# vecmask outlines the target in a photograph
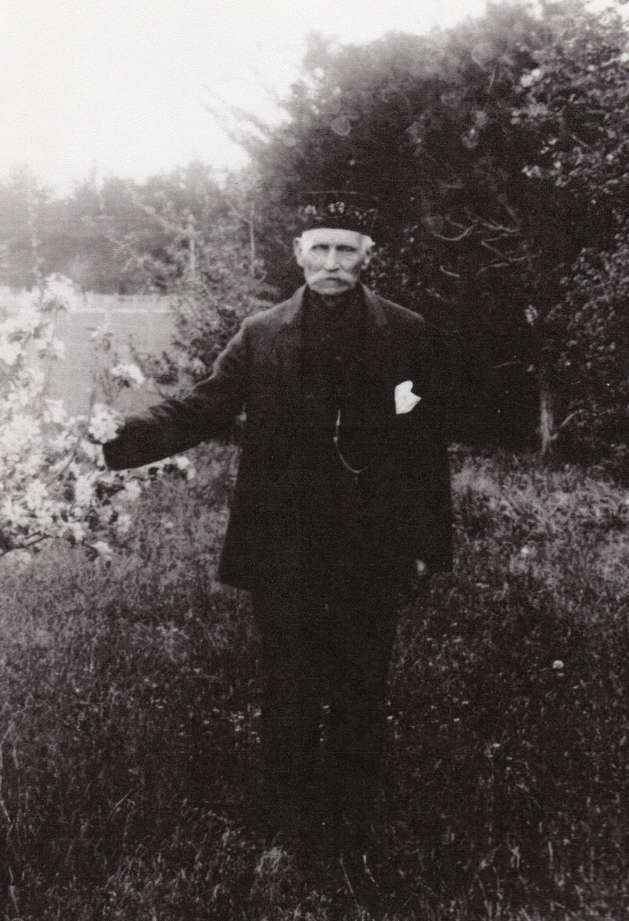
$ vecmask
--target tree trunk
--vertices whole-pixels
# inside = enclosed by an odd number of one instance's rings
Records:
[[[538,374],[539,398],[539,422],[540,444],[540,454],[543,461],[549,461],[552,455],[555,425],[553,404],[549,370],[542,361]]]

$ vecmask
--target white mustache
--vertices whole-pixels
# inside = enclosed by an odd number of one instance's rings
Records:
[[[353,283],[356,279],[358,273],[354,274],[341,270],[328,270],[322,269],[311,278],[310,283],[327,280],[338,280]]]

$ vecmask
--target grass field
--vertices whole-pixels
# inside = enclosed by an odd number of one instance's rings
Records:
[[[98,330],[107,327],[111,332],[112,351],[122,360],[130,360],[130,346],[141,353],[156,355],[169,348],[174,325],[167,298],[156,295],[134,295],[130,296],[100,295],[87,293],[79,298],[69,311],[60,314],[57,320],[56,335],[65,345],[65,355],[63,360],[55,363],[51,366],[48,394],[51,399],[62,399],[69,415],[85,414],[89,406],[93,382],[94,359],[92,336]],[[5,288],[0,288],[0,321],[7,316],[14,315],[27,303],[27,292],[12,292]],[[154,400],[154,392],[147,390],[133,394],[133,409],[146,407]]]
[[[87,560],[83,551],[51,544],[31,560],[10,555],[0,561],[2,651],[0,658],[0,880],[5,918],[128,921],[281,921],[463,919],[539,921],[625,918],[629,903],[627,860],[629,817],[628,607],[629,506],[624,490],[573,468],[547,473],[531,461],[453,453],[457,544],[455,573],[435,578],[426,598],[410,598],[401,613],[398,640],[390,677],[389,721],[391,729],[386,784],[376,808],[380,864],[395,874],[395,892],[370,909],[351,897],[336,867],[321,867],[317,885],[303,881],[290,848],[267,840],[257,818],[259,688],[255,639],[248,598],[213,581],[233,477],[234,449],[207,446],[196,450],[199,477],[190,485],[177,479],[154,482],[137,507],[134,526],[111,563]]]

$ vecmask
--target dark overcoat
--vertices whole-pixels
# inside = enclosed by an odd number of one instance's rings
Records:
[[[248,318],[217,360],[212,375],[181,399],[171,399],[127,419],[120,436],[104,446],[106,463],[113,469],[141,466],[185,450],[205,440],[223,436],[244,408],[246,419],[240,465],[218,577],[232,586],[249,589],[299,577],[302,499],[305,483],[298,444],[304,410],[302,386],[302,322],[304,286],[287,301]],[[374,559],[423,560],[431,570],[449,570],[452,559],[450,481],[442,424],[442,394],[435,384],[434,361],[422,317],[363,288],[366,312],[363,389],[366,468],[360,478],[361,501],[367,509]],[[395,386],[411,379],[414,393],[421,398],[409,413],[396,414]]]

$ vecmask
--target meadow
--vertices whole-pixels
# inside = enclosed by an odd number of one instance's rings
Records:
[[[266,839],[257,814],[260,694],[255,635],[248,597],[213,581],[237,459],[234,447],[205,445],[192,452],[198,473],[192,484],[175,475],[157,479],[146,489],[111,561],[50,541],[35,557],[11,553],[0,559],[0,883],[3,917],[15,921],[212,921],[328,921],[479,919],[513,921],[607,921],[626,917],[629,816],[628,608],[629,504],[626,491],[595,470],[543,470],[534,459],[452,450],[456,519],[456,568],[404,602],[390,678],[390,740],[385,787],[377,804],[378,860],[396,875],[395,890],[369,909],[352,897],[335,867],[322,867],[317,885],[305,882],[289,846]]]
[[[100,330],[109,329],[111,345],[110,365],[119,360],[129,361],[133,350],[146,355],[160,355],[162,351],[170,349],[174,326],[169,297],[158,295],[109,295],[86,292],[78,294],[68,310],[61,313],[56,321],[55,335],[64,343],[64,360],[53,363],[47,371],[47,395],[52,399],[62,399],[68,414],[87,414],[94,384],[95,359],[92,336]],[[0,321],[16,314],[31,301],[29,292],[0,286]],[[155,391],[147,388],[143,392],[126,395],[121,406],[122,410],[143,409],[156,399]]]

